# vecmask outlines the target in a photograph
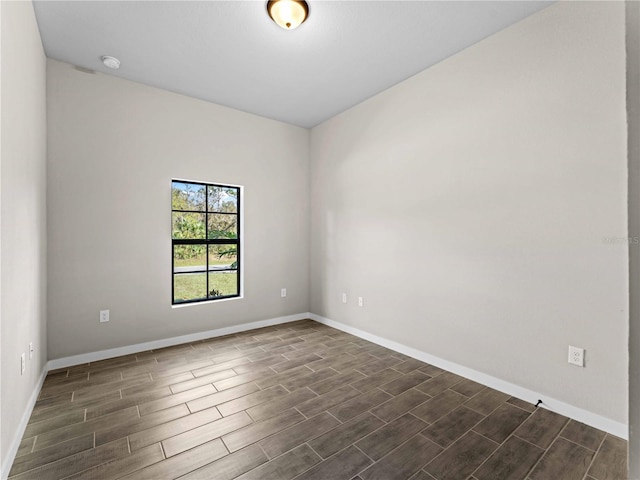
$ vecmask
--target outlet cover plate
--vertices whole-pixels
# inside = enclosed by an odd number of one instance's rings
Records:
[[[577,347],[569,346],[568,355],[568,363],[577,366],[584,367],[584,349]]]

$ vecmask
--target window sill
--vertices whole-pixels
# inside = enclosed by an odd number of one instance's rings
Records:
[[[181,308],[208,304],[212,304],[243,299],[243,295],[239,295],[241,296],[211,300],[196,302],[187,302],[179,304],[172,304],[170,308]]]

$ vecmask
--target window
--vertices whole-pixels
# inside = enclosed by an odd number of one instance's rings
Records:
[[[240,295],[240,188],[232,186],[173,180],[172,185],[172,304],[191,303],[236,297]]]

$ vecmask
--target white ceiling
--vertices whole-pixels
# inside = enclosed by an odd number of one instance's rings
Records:
[[[309,19],[296,30],[286,31],[275,25],[266,14],[266,1],[38,1],[34,5],[45,50],[48,57],[278,120],[305,127],[311,127],[444,59],[547,6],[550,2],[508,1],[348,1],[308,0],[310,11]],[[112,55],[121,60],[121,68],[116,71],[106,69],[99,60],[102,55]]]

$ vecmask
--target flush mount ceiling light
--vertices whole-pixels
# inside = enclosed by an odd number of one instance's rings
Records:
[[[303,0],[269,0],[267,3],[267,11],[272,20],[281,27],[286,30],[292,30],[296,28],[306,20],[309,12],[307,2]]]
[[[110,56],[106,56],[106,55],[101,57],[101,59],[104,65],[109,68],[114,69],[118,69],[120,66],[120,62],[117,58]]]

